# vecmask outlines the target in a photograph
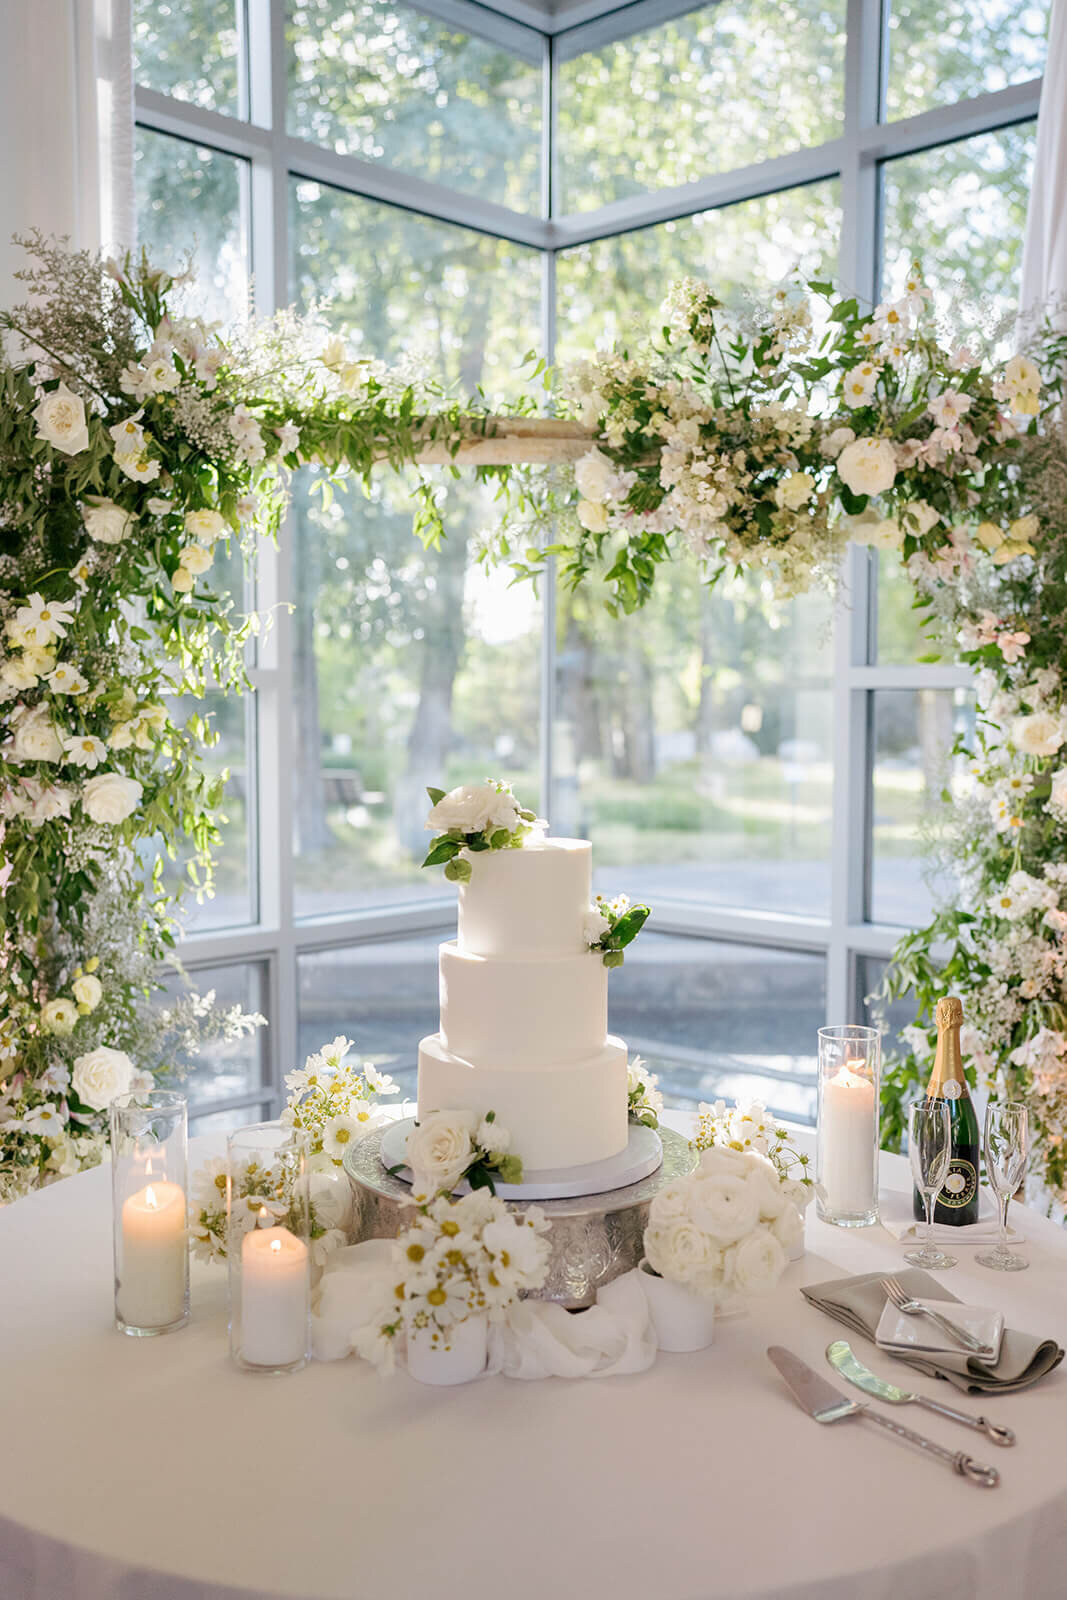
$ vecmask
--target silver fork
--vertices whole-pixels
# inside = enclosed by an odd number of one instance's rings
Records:
[[[881,1287],[898,1310],[907,1315],[923,1315],[936,1324],[965,1349],[974,1354],[989,1355],[989,1348],[972,1334],[920,1301],[910,1298],[895,1277],[887,1277],[881,1280]]]

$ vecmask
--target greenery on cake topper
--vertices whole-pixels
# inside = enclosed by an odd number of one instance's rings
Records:
[[[588,949],[603,952],[603,964],[609,968],[622,966],[625,948],[636,938],[651,913],[649,906],[642,904],[632,905],[627,895],[619,895],[610,900],[598,894],[586,915],[585,933]]]
[[[426,789],[432,805],[425,827],[436,834],[421,866],[445,865],[445,878],[458,882],[469,881],[472,863],[461,854],[465,851],[476,853],[521,847],[532,832],[542,830],[548,825],[533,812],[521,807],[508,783],[488,777],[482,785],[462,785],[448,792],[432,786]]]

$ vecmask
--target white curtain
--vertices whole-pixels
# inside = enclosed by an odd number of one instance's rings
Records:
[[[7,306],[26,296],[12,276],[23,255],[11,242],[11,234],[37,228],[48,234],[67,235],[75,247],[122,249],[134,243],[133,170],[133,107],[130,0],[0,0],[0,147],[5,155],[0,167],[0,305]]]
[[[1050,300],[1067,302],[1067,0],[1052,0],[1047,61],[1038,124],[1036,150],[1024,248],[1020,313],[1024,320],[1039,312]]]

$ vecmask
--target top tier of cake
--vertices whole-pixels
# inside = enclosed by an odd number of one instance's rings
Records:
[[[585,952],[584,924],[591,900],[591,846],[588,841],[557,838],[529,839],[521,848],[480,852],[473,856],[471,879],[459,886],[457,947],[464,955],[503,956],[514,960],[530,957],[561,957]]]

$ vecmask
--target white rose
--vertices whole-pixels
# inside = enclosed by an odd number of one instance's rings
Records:
[[[895,451],[889,439],[860,438],[845,447],[837,458],[837,472],[848,488],[857,495],[877,495],[889,489],[895,481],[897,469]]]
[[[601,502],[607,499],[615,474],[611,461],[595,448],[575,464],[575,480],[582,498],[589,501]]]
[[[105,772],[88,780],[82,791],[82,806],[92,821],[103,824],[117,824],[129,817],[141,802],[143,791],[141,783],[114,772]]]
[[[55,450],[69,455],[77,454],[88,447],[89,441],[84,402],[62,382],[58,388],[44,397],[32,414],[38,425],[37,437],[46,440]]]
[[[30,688],[36,683],[39,675],[29,660],[17,657],[7,659],[0,671],[0,677],[5,684],[18,691]]]
[[[483,832],[487,827],[504,828],[513,832],[518,819],[518,804],[510,794],[499,791],[491,784],[464,785],[452,790],[433,806],[427,817],[426,830],[437,833],[456,829],[464,833]]]
[[[178,593],[188,593],[192,591],[196,580],[193,575],[185,566],[179,566],[172,576],[171,582],[173,590]]]
[[[1051,790],[1048,803],[1058,808],[1067,809],[1067,768],[1061,768],[1051,774]]]
[[[645,1254],[650,1265],[664,1278],[704,1292],[711,1292],[722,1279],[722,1252],[711,1238],[685,1217],[650,1222],[644,1236]]]
[[[692,1180],[689,1202],[689,1211],[693,1224],[723,1246],[729,1246],[740,1240],[758,1225],[760,1212],[760,1186],[746,1176],[725,1174],[713,1176],[700,1174]]]
[[[458,1110],[435,1111],[421,1118],[407,1137],[405,1160],[421,1183],[433,1192],[453,1189],[470,1161],[473,1153],[472,1135],[480,1120],[476,1113]]]
[[[1011,728],[1011,741],[1021,753],[1041,757],[1054,755],[1063,743],[1063,737],[1058,720],[1048,713],[1039,712],[1031,715],[1015,718]]]
[[[779,508],[794,510],[798,509],[808,501],[815,486],[813,477],[805,471],[791,473],[775,490],[775,499]]]
[[[125,539],[136,519],[131,513],[112,501],[106,499],[84,507],[82,513],[83,523],[89,536],[98,542],[110,545],[118,545]]]
[[[940,514],[931,506],[923,501],[913,501],[905,504],[901,509],[901,515],[907,522],[910,518],[909,526],[914,527],[920,536],[925,535],[937,523],[941,520]]]
[[[577,517],[582,526],[588,531],[595,533],[601,533],[606,531],[608,526],[608,515],[605,505],[586,499],[581,499],[577,507]]]
[[[611,921],[594,906],[585,915],[583,919],[583,936],[587,945],[591,947],[599,943],[604,934],[608,932],[611,926]]]
[[[330,1171],[314,1170],[309,1173],[309,1185],[310,1199],[316,1223],[327,1230],[334,1229],[346,1231],[351,1221],[353,1205],[353,1192],[347,1176],[331,1164]]]
[[[95,1010],[103,997],[103,989],[99,980],[91,974],[83,974],[74,980],[71,987],[75,998],[79,1005],[86,1005],[90,1011]]]
[[[46,706],[39,705],[21,717],[16,726],[9,757],[15,762],[32,761],[56,762],[63,756],[63,746]]]
[[[883,519],[870,506],[861,513],[847,519],[848,536],[852,542],[878,549],[890,550],[900,548],[903,543],[903,533],[897,521],[893,518]]]
[[[186,571],[195,576],[205,573],[213,564],[213,555],[211,551],[198,543],[192,543],[182,548],[179,554],[179,563]]]
[[[217,510],[202,509],[186,513],[184,520],[185,527],[190,536],[204,546],[211,546],[227,533],[227,525],[224,518]]]
[[[782,1244],[770,1229],[761,1227],[744,1237],[727,1252],[724,1267],[727,1282],[741,1295],[763,1295],[769,1293],[776,1285],[787,1263],[785,1251]]]
[[[75,1059],[72,1074],[72,1087],[81,1101],[92,1109],[98,1111],[106,1109],[116,1097],[128,1092],[136,1070],[131,1060],[124,1052],[105,1046],[100,1047]]]
[[[822,454],[830,459],[835,459],[847,445],[853,442],[856,436],[853,429],[847,427],[837,427],[822,441],[821,448]]]

